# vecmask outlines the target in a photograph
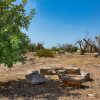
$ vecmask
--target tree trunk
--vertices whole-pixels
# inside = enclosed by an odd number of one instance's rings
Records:
[[[80,55],[84,55],[85,51],[82,49],[80,49]]]
[[[93,53],[92,48],[92,46],[89,46],[89,53]]]
[[[97,53],[97,57],[100,57],[100,50],[98,50]]]

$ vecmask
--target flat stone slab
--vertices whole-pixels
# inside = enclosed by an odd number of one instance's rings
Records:
[[[71,74],[81,75],[80,74],[80,69],[77,67],[66,67],[62,68],[48,68],[40,69],[40,73],[44,75],[56,75],[58,73]]]
[[[25,76],[28,82],[35,85],[36,84],[40,84],[45,82],[46,81],[45,76],[39,73],[37,72],[39,71],[36,71],[32,72],[32,73]]]
[[[80,75],[80,68],[78,67],[66,67],[65,70],[66,68],[66,73],[69,74],[73,74]]]
[[[67,74],[63,75],[60,75],[58,76],[60,80],[65,84],[63,85],[75,87],[80,87],[82,85],[83,81],[83,80],[80,75],[72,75]]]
[[[53,68],[46,69],[48,68],[44,69],[40,69],[40,73],[44,75],[56,75],[55,69]]]
[[[53,80],[59,80],[59,77],[56,75],[45,75],[46,79]]]
[[[61,73],[68,74],[73,74],[80,75],[80,68],[76,67],[67,67],[60,69],[56,69],[56,73],[60,73],[59,74]]]

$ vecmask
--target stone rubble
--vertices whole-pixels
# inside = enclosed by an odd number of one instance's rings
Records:
[[[83,84],[81,83],[85,82],[90,81],[91,77],[90,79],[90,73],[84,71],[80,71],[80,68],[76,67],[74,67],[70,66],[72,67],[58,68],[48,68],[40,69],[40,73],[37,72],[39,71],[35,71],[28,75],[26,75],[26,79],[32,84],[36,84],[45,83],[46,81],[46,80],[45,76],[50,75],[57,75],[59,78],[64,84],[64,85],[69,86],[76,87],[74,86],[79,87]]]

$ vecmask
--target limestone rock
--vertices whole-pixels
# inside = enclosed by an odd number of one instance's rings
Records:
[[[67,75],[68,74],[73,74],[80,75],[80,68],[79,67],[75,67],[69,66],[70,67],[65,67]]]
[[[58,73],[61,74],[59,73],[67,74],[71,74],[80,75],[80,69],[77,67],[73,67],[69,66],[71,67],[67,67],[60,69],[55,69],[57,74]]]
[[[59,80],[59,77],[56,75],[45,75],[46,79],[51,80]]]
[[[80,87],[82,85],[83,81],[80,75],[74,75],[67,74],[63,75],[60,75],[59,77],[64,84],[64,85],[69,86],[76,87]]]
[[[85,71],[81,71],[80,74],[81,72],[81,77],[85,83],[85,81],[90,81],[91,80],[90,75],[90,73]]]
[[[56,75],[55,69],[54,68],[50,68],[48,69],[40,69],[40,73],[44,75]]]
[[[88,94],[87,96],[91,98],[94,98],[95,96],[95,94]]]
[[[32,84],[37,84],[44,83],[46,81],[45,76],[39,73],[37,72],[39,71],[36,71],[32,72],[32,73],[25,76],[28,82]]]
[[[80,69],[78,67],[74,67],[70,66],[69,67],[59,68],[48,68],[40,69],[40,73],[42,73],[44,75],[56,75],[57,73],[61,74],[59,73],[69,74],[73,74],[80,75]]]

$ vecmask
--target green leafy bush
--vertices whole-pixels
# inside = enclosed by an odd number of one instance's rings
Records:
[[[31,9],[29,13],[27,15],[26,12],[27,12],[25,8],[26,4],[27,4],[27,0],[21,0],[23,1],[19,4],[16,3],[16,0],[0,0],[0,64],[4,64],[6,66],[10,68],[14,66],[12,65],[23,60],[24,59],[24,55],[27,51],[29,40],[28,36],[24,33],[23,34],[22,29],[28,30],[29,25],[31,20],[35,13],[35,9]]]
[[[53,53],[48,49],[40,49],[42,50],[37,50],[35,56],[44,57],[54,57]]]

